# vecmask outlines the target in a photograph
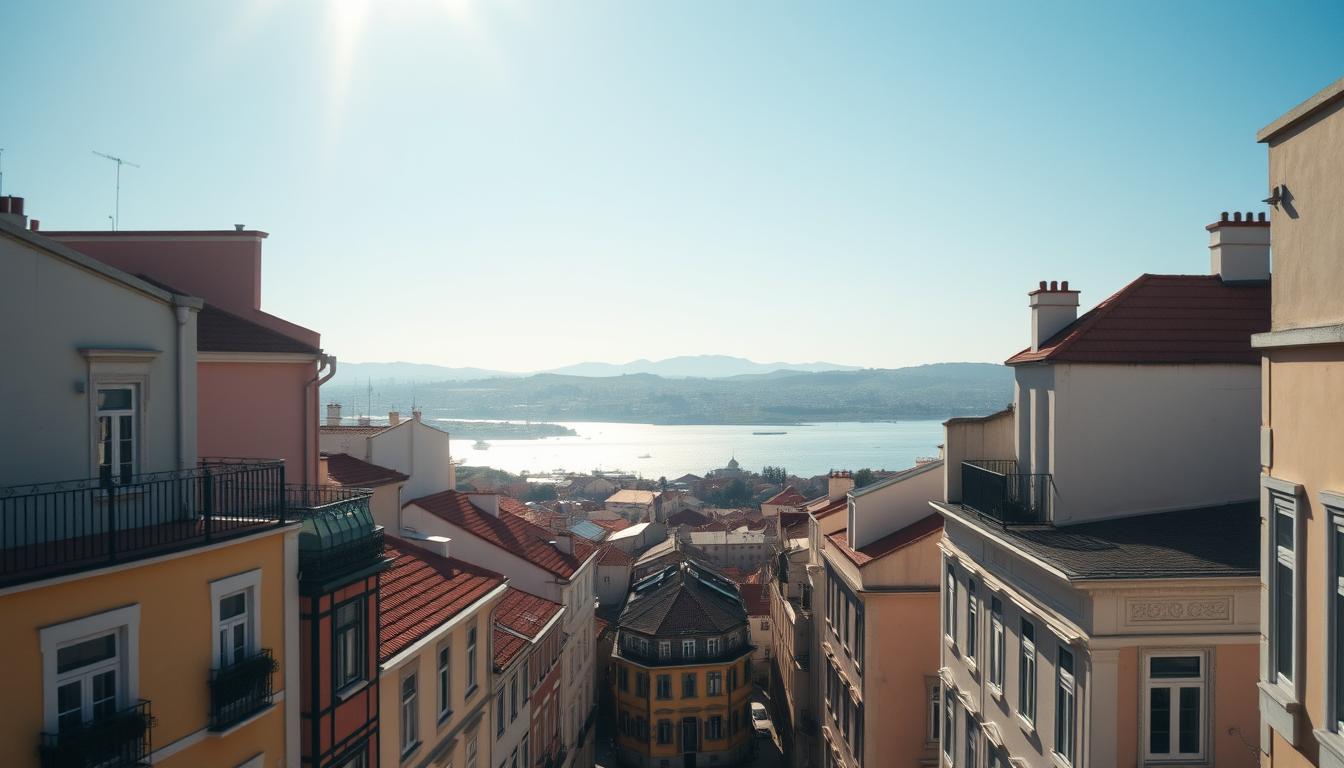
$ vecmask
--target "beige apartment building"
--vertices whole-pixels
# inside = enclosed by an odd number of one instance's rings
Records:
[[[1254,336],[1253,344],[1262,354],[1261,464],[1262,596],[1259,690],[1263,766],[1344,766],[1344,582],[1344,400],[1344,267],[1344,82],[1341,78],[1262,130],[1257,138],[1268,145],[1275,260],[1271,331]]]

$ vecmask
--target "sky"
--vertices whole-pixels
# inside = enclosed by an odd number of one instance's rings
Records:
[[[1223,210],[1265,210],[1266,149],[1254,141],[1256,130],[1344,74],[1344,4],[1336,2],[874,3],[390,0],[75,3],[7,2],[0,9],[0,133],[4,194],[22,195],[45,229],[106,229],[114,206],[114,166],[92,150],[123,157],[121,229],[228,229],[237,223],[264,230],[263,309],[322,332],[324,348],[346,362],[399,360],[522,371],[575,363],[714,353],[768,361],[816,360],[883,368],[942,361],[1000,361],[1027,344],[1027,293],[1040,279],[1069,279],[1088,308],[1142,272],[1207,273],[1207,225]]]

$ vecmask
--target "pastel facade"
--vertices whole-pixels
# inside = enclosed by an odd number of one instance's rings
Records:
[[[494,613],[494,729],[493,759],[495,764],[507,768],[529,768],[537,758],[543,758],[553,737],[545,728],[545,719],[557,720],[560,706],[551,690],[537,698],[538,687],[559,657],[559,628],[562,622],[564,606],[510,587]]]
[[[451,457],[448,433],[423,423],[420,413],[416,412],[408,419],[401,419],[396,413],[390,414],[397,421],[385,426],[356,426],[340,424],[339,405],[327,406],[330,414],[320,430],[320,451],[329,454],[343,453],[360,460],[399,472],[407,476],[401,502],[456,488],[456,470]],[[380,518],[379,523],[390,529],[396,530],[399,522]]]
[[[1261,131],[1257,138],[1268,145],[1274,245],[1274,280],[1271,330],[1254,338],[1254,345],[1264,355],[1260,429],[1261,499],[1261,590],[1259,692],[1261,764],[1277,766],[1344,766],[1344,703],[1341,592],[1341,544],[1344,527],[1344,414],[1339,405],[1344,371],[1344,314],[1337,299],[1344,277],[1339,261],[1344,241],[1338,213],[1344,205],[1344,79],[1332,84]]]

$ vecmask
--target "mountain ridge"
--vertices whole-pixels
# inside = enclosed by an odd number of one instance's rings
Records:
[[[360,379],[381,382],[400,380],[408,383],[460,381],[471,381],[496,378],[520,378],[541,374],[571,375],[597,378],[646,373],[669,378],[726,378],[734,376],[770,374],[782,371],[811,372],[842,370],[862,370],[858,367],[820,361],[799,363],[759,363],[746,358],[724,355],[674,356],[656,361],[643,358],[620,364],[595,361],[587,361],[550,369],[522,372],[497,370],[474,367],[453,367],[400,361],[388,362],[339,362],[334,382],[344,386]]]

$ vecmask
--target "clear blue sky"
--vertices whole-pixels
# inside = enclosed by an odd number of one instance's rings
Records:
[[[901,3],[597,2],[380,0],[376,2],[10,2],[0,9],[0,128],[5,192],[24,196],[45,228],[103,228],[113,205],[113,167],[90,150],[119,154],[144,166],[123,171],[122,228],[228,228],[236,222],[266,230],[264,308],[322,332],[326,348],[348,361],[401,360],[525,370],[578,362],[721,352],[766,361],[824,360],[881,367],[950,360],[1002,360],[1026,343],[1026,291],[1041,279],[1070,279],[1088,307],[1142,272],[1206,272],[1207,224],[1223,209],[1258,209],[1266,192],[1266,155],[1254,132],[1344,73],[1344,4],[1147,2]]]

